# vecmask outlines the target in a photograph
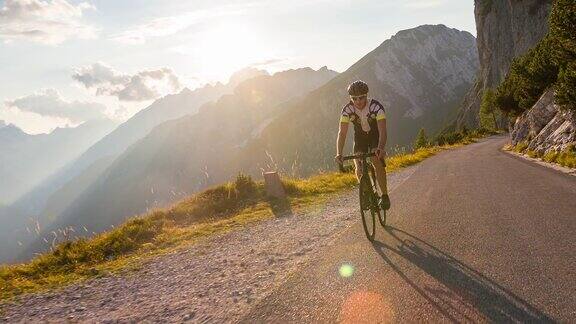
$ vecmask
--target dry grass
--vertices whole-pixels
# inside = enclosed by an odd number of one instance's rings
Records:
[[[574,145],[568,146],[565,150],[561,151],[550,151],[543,155],[543,156],[537,152],[532,150],[528,149],[528,142],[521,142],[514,146],[508,145],[504,148],[507,150],[526,155],[532,158],[538,158],[550,163],[554,163],[565,167],[572,168],[576,168],[576,149]]]

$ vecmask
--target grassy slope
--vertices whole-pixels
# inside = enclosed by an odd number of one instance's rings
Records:
[[[555,163],[565,167],[576,168],[576,148],[572,146],[561,152],[554,151],[550,151],[543,155],[537,154],[539,153],[528,149],[528,142],[521,142],[514,146],[506,146],[505,149],[512,151],[517,153],[524,154],[532,158],[538,158],[550,163]]]
[[[137,268],[141,261],[155,255],[166,253],[184,247],[215,234],[222,234],[256,222],[274,217],[288,209],[296,211],[317,206],[339,193],[356,185],[356,179],[352,173],[325,173],[305,179],[283,179],[288,197],[286,201],[279,201],[266,197],[262,183],[240,175],[234,182],[215,187],[194,195],[165,210],[157,210],[145,215],[132,218],[119,227],[91,238],[64,242],[54,246],[52,250],[24,264],[0,267],[0,301],[25,293],[58,288],[70,283],[119,271]],[[387,171],[392,172],[419,162],[443,150],[476,141],[477,137],[469,136],[457,144],[423,148],[411,153],[394,156],[387,159]]]

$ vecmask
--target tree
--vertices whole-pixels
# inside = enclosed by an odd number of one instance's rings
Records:
[[[496,130],[498,127],[496,115],[496,106],[495,102],[496,98],[496,93],[491,89],[487,89],[484,93],[481,104],[480,109],[479,115],[480,119],[480,126],[484,128],[492,130]]]
[[[416,138],[414,145],[414,149],[418,150],[416,149],[427,147],[429,144],[428,139],[425,132],[424,128],[421,128]]]
[[[573,32],[576,28],[576,2],[572,0],[555,0],[553,4],[552,11],[550,15],[550,21],[549,36],[553,39],[554,49],[553,57],[557,61],[558,65],[562,65],[576,60],[576,33]]]
[[[576,110],[576,62],[572,62],[564,68],[560,73],[559,77],[559,81],[556,87],[556,99],[559,104],[564,105],[569,109]]]
[[[533,106],[544,92],[553,86],[556,91],[556,98],[557,102],[571,109],[576,109],[576,32],[576,0],[554,0],[549,22],[550,27],[547,35],[533,48],[524,55],[514,59],[506,77],[496,90],[494,98],[486,98],[486,104],[481,111],[481,117],[490,111],[489,102],[509,116],[517,116]],[[485,122],[489,121],[485,117]]]
[[[553,41],[553,59],[560,70],[556,87],[556,99],[559,104],[564,105],[572,110],[576,110],[576,34],[574,31],[576,28],[576,2],[572,0],[555,0],[553,6],[550,19],[550,30],[549,34]]]

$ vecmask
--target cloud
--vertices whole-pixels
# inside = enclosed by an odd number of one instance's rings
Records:
[[[104,112],[106,108],[104,105],[97,103],[77,101],[67,101],[61,97],[57,90],[53,89],[46,89],[37,93],[23,97],[10,101],[5,102],[6,106],[12,108],[16,108],[22,111],[35,113],[39,115],[49,117],[64,118],[75,124],[94,119],[105,118]]]
[[[102,63],[96,63],[77,69],[73,73],[72,78],[80,83],[88,89],[94,89],[97,95],[114,96],[123,101],[143,101],[155,99],[167,94],[176,92],[180,90],[182,86],[177,76],[168,68],[141,71],[133,75],[119,73],[109,66]]]
[[[150,38],[167,36],[175,34],[190,27],[210,20],[215,18],[229,16],[244,14],[248,8],[255,5],[250,3],[239,5],[229,5],[209,9],[202,9],[177,15],[164,17],[154,18],[149,21],[132,27],[120,33],[111,36],[111,39],[120,42],[130,44],[143,44]]]
[[[0,10],[0,38],[7,42],[11,42],[17,40],[25,40],[53,45],[62,43],[68,39],[75,38],[82,39],[95,38],[98,29],[81,22],[84,10],[95,9],[93,5],[84,2],[74,5],[65,0],[6,0]]]

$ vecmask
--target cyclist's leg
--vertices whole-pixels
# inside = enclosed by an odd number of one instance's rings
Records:
[[[383,194],[388,194],[387,181],[387,177],[385,167],[383,163],[378,159],[375,157],[371,157],[372,165],[373,163],[374,167],[378,184],[380,189],[380,193]]]
[[[357,159],[354,159],[355,171],[356,176],[359,182],[362,174],[361,163],[361,161]]]
[[[375,157],[371,157],[371,161],[374,167],[376,175],[378,186],[380,190],[380,194],[383,195],[388,194],[387,185],[386,172],[384,163],[374,156]],[[375,148],[378,146],[378,137],[373,135],[370,139],[370,147]],[[374,151],[374,149],[371,150]]]
[[[362,138],[356,138],[354,139],[354,143],[353,150],[354,154],[362,153],[366,153],[368,149],[366,141]],[[362,174],[362,164],[361,160],[357,159],[354,159],[355,169],[355,173],[358,180],[359,182]]]

